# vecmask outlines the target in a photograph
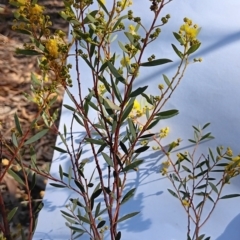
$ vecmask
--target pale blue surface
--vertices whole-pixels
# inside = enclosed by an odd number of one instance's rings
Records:
[[[236,154],[240,153],[239,139],[240,135],[240,90],[240,19],[239,15],[240,1],[234,0],[224,1],[210,0],[174,0],[165,8],[164,13],[171,13],[170,23],[163,27],[160,39],[149,47],[146,56],[147,57],[154,53],[157,58],[171,58],[173,63],[154,68],[141,70],[141,76],[137,81],[135,87],[149,85],[149,92],[158,94],[157,84],[162,81],[162,73],[171,77],[176,68],[178,61],[169,43],[177,44],[171,32],[178,30],[185,16],[190,18],[202,28],[199,38],[202,42],[201,48],[197,53],[196,57],[203,57],[203,62],[189,66],[183,81],[164,109],[176,108],[180,111],[179,115],[162,123],[158,128],[168,126],[172,129],[168,141],[181,137],[184,141],[180,148],[190,149],[187,139],[192,137],[191,125],[204,124],[211,121],[211,131],[216,139],[201,145],[200,150],[207,154],[207,146],[214,148],[219,145],[231,146]],[[134,211],[142,210],[140,214],[128,221],[119,226],[124,240],[150,239],[155,240],[186,240],[186,216],[179,202],[168,193],[166,189],[172,187],[170,183],[158,173],[158,168],[162,160],[158,153],[149,151],[145,159],[145,165],[141,166],[141,170],[130,174],[129,187],[138,187],[135,197],[122,208],[121,215]],[[48,185],[44,199],[45,206],[40,214],[34,240],[44,239],[65,240],[70,238],[70,233],[60,212],[68,202],[71,193],[65,190],[54,188]],[[202,231],[213,240],[240,240],[240,200],[236,198],[219,202],[218,206]],[[152,12],[148,11],[150,1],[137,0],[142,3],[134,7],[135,15],[141,15],[144,23],[148,24]],[[66,172],[68,168],[67,159],[55,151],[51,172],[54,176],[58,176],[58,167],[60,163]],[[91,81],[91,76],[82,62],[80,66],[82,81],[86,90]],[[63,107],[60,128],[62,132],[64,122],[69,128],[71,119],[71,113]],[[240,181],[237,177],[225,192],[230,193],[240,193]],[[75,125],[76,142],[83,130]],[[65,95],[64,104],[70,104],[69,99]],[[77,98],[77,87],[71,89]],[[72,79],[77,78],[73,70]],[[68,61],[75,65],[73,58]],[[58,138],[58,143],[62,142]],[[81,239],[90,239],[86,237]],[[144,9],[144,17],[142,13]]]

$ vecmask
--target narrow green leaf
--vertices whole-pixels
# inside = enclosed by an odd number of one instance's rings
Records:
[[[95,217],[96,219],[99,215],[99,214],[101,207],[101,203],[100,201],[97,205],[95,212]]]
[[[101,145],[105,143],[103,140],[99,140],[90,138],[85,138],[86,142],[88,142],[94,144]]]
[[[8,214],[7,217],[7,221],[10,222],[14,216],[18,209],[18,207],[13,208]]]
[[[75,180],[74,181],[76,185],[80,190],[82,193],[85,193],[85,190],[83,186],[79,181]]]
[[[186,172],[191,173],[192,173],[190,169],[183,165],[182,166],[182,167]]]
[[[14,146],[17,147],[18,147],[18,143],[17,138],[15,133],[13,131],[12,136],[12,141]]]
[[[141,63],[140,66],[147,67],[156,66],[164,64],[171,62],[173,61],[169,59],[156,59],[158,60],[148,61],[150,62]]]
[[[160,118],[155,118],[155,120],[153,120],[147,128],[146,130],[148,130],[152,128],[157,125],[160,120]]]
[[[120,92],[117,86],[111,76],[111,81],[112,89],[116,97],[121,104],[122,101],[122,97]]]
[[[88,220],[87,218],[80,215],[77,215],[77,216],[79,219],[80,220],[83,222],[84,222],[88,224],[90,224],[89,218]]]
[[[104,106],[106,102],[110,109],[111,108],[113,110],[115,110],[120,111],[121,109],[121,108],[108,99],[103,97],[104,101]]]
[[[17,130],[21,137],[23,135],[21,127],[20,122],[16,113],[15,112],[14,117],[16,128]]]
[[[134,188],[132,189],[126,193],[126,194],[123,198],[121,202],[121,205],[125,203],[134,196],[136,189],[137,188]]]
[[[63,172],[62,167],[63,166],[59,165],[59,174],[62,181],[63,178]]]
[[[163,73],[163,78],[168,87],[172,90],[173,90],[172,85],[171,87],[171,83],[167,76],[164,74]]]
[[[106,222],[107,221],[103,220],[102,221],[98,223],[97,228],[100,228],[104,226]]]
[[[117,22],[115,24],[112,29],[112,31],[116,31],[114,30],[118,27],[122,20],[127,18],[129,16],[127,15],[123,15],[123,16],[118,18]]]
[[[121,74],[120,75],[118,71],[110,61],[107,62],[108,66],[108,67],[111,72],[117,80],[125,84],[126,84],[126,82],[122,75]]]
[[[140,87],[134,91],[130,93],[132,94],[129,95],[129,97],[135,97],[143,93],[148,87],[149,86],[143,86],[145,87]]]
[[[121,232],[119,231],[115,237],[115,240],[120,240],[121,238]]]
[[[189,142],[196,144],[196,141],[192,140],[193,139],[188,139]]]
[[[137,160],[133,162],[128,165],[121,170],[124,172],[126,172],[130,170],[133,170],[143,163],[143,160]]]
[[[149,149],[150,146],[145,146],[141,147],[135,150],[134,153],[140,153],[145,151]]]
[[[218,190],[216,186],[211,182],[209,182],[210,187],[211,185],[212,190],[218,194]]]
[[[43,137],[49,130],[50,129],[43,129],[43,130],[39,132],[25,142],[24,145],[27,145],[35,142]]]
[[[146,135],[142,135],[142,136],[138,138],[140,139],[145,138],[149,138],[155,135],[156,134],[144,134]]]
[[[228,194],[230,195],[226,195],[220,198],[221,199],[226,199],[231,198],[240,197],[240,194]]]
[[[184,56],[182,52],[178,50],[176,46],[173,44],[171,44],[173,49],[177,55],[178,55],[180,59],[183,59]]]
[[[207,123],[202,127],[202,131],[203,130],[209,126],[210,124],[211,123]]]
[[[70,106],[66,104],[63,104],[64,107],[71,111],[75,112],[77,110],[75,108]]]
[[[122,115],[121,122],[123,122],[129,115],[133,108],[134,104],[135,98],[132,98],[127,104],[124,110]]]
[[[118,40],[118,44],[122,50],[126,53],[128,53],[128,51],[123,44],[119,41]]]
[[[179,114],[179,111],[175,109],[171,109],[173,110],[164,111],[157,114],[155,115],[157,116],[161,119],[167,119]]]
[[[184,45],[184,42],[181,36],[182,35],[177,34],[179,33],[173,32],[173,34],[177,41],[182,45]]]
[[[37,51],[33,50],[28,49],[30,50],[24,49],[16,49],[16,54],[28,55],[29,56],[41,55],[43,54]]]
[[[128,151],[126,146],[125,145],[121,140],[120,143],[119,143],[121,148],[126,155],[128,155]]]
[[[36,184],[36,175],[34,172],[32,175],[30,187],[29,186],[30,190],[33,190]]]
[[[177,198],[178,198],[178,196],[173,190],[169,189],[167,189],[171,195]]]
[[[109,12],[106,8],[104,4],[101,0],[97,0],[98,2],[98,3],[107,15],[109,16]]]
[[[144,93],[141,93],[141,94],[146,100],[149,104],[153,105],[153,101],[149,98],[149,96]]]
[[[66,186],[59,184],[54,183],[50,183],[51,186],[58,188],[65,188]]]
[[[198,240],[203,240],[203,239],[205,236],[205,234],[200,235],[197,239]]]
[[[25,184],[21,178],[11,169],[9,169],[7,170],[8,174],[9,174],[19,183],[24,186],[25,186]]]
[[[210,137],[211,137],[211,133],[210,132],[201,137],[200,141],[201,141]]]
[[[188,56],[189,55],[193,53],[200,47],[201,43],[197,43],[199,44],[195,44],[190,47],[187,52]]]
[[[86,232],[86,231],[80,228],[75,227],[71,226],[69,226],[69,228],[76,232],[83,233],[79,236],[78,234],[79,237],[83,235],[82,234]],[[75,237],[74,239],[76,239]]]
[[[118,219],[117,223],[118,221],[118,223],[126,220],[133,217],[138,214],[140,213],[138,212],[134,212],[127,214],[119,219]]]
[[[62,210],[60,210],[61,213],[66,216],[74,219],[75,217],[73,215]]]
[[[105,142],[103,145],[102,144],[98,150],[97,154],[101,153],[105,148],[107,145]]]
[[[69,153],[67,151],[61,148],[55,146],[51,146],[53,149],[59,152],[64,153]]]
[[[105,153],[103,152],[101,153],[106,162],[109,166],[113,167],[113,163],[112,159]]]

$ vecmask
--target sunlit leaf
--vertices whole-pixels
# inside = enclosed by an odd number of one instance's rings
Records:
[[[121,204],[123,204],[127,202],[128,200],[134,196],[136,189],[137,188],[134,188],[132,189],[128,192],[126,194],[123,198],[121,202]]]
[[[42,138],[49,130],[50,129],[43,129],[43,130],[39,132],[26,141],[24,144],[25,145],[33,143]]]

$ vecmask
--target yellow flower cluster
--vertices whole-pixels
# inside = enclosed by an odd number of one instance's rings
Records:
[[[162,138],[166,137],[169,133],[169,127],[164,127],[166,128],[162,128],[160,131],[159,137]]]
[[[60,43],[61,45],[62,41],[60,38],[56,37],[54,38],[48,39],[45,44],[45,46],[49,54],[52,58],[58,58],[59,56],[59,45]]]
[[[122,58],[120,62],[123,67],[125,67],[130,64],[130,58],[127,56],[126,56]]]
[[[182,200],[182,205],[186,207],[189,207],[190,205],[189,201],[185,199]]]
[[[106,88],[105,88],[104,84],[100,84],[98,87],[98,92],[101,96],[102,95],[106,92]]]
[[[122,0],[117,2],[117,6],[123,8],[121,9],[125,9],[127,7],[131,6],[133,4],[132,0]]]
[[[198,32],[198,27],[195,23],[195,25],[192,25],[192,20],[188,19],[189,18],[184,18],[184,20],[185,24],[184,24],[180,27],[179,34],[187,41],[191,41],[195,39],[196,39]]]
[[[151,110],[153,108],[147,105],[140,104],[136,99],[134,102],[133,108],[129,115],[129,118],[134,119],[135,119],[142,116],[146,113],[147,110]]]
[[[160,173],[164,176],[168,173],[168,169],[171,164],[170,161],[166,161],[162,163],[162,167]]]
[[[135,28],[135,26],[131,25],[129,25],[129,31],[132,35],[136,35]]]

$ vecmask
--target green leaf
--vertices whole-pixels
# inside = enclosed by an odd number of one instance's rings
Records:
[[[152,128],[157,125],[160,120],[160,118],[155,118],[150,124],[147,128],[146,130],[148,130]]]
[[[101,202],[99,202],[96,208],[95,213],[95,217],[96,219],[99,215],[99,214],[101,207]]]
[[[126,84],[126,82],[122,75],[121,74],[120,75],[118,71],[110,61],[107,62],[108,66],[108,67],[111,72],[117,80],[125,84]]]
[[[97,228],[100,228],[104,226],[106,222],[107,221],[103,220],[102,221],[98,223]]]
[[[121,232],[119,231],[115,237],[115,240],[120,240],[121,238]]]
[[[186,172],[191,173],[192,173],[190,169],[183,165],[182,166],[182,167]]]
[[[10,222],[14,216],[18,209],[18,207],[13,208],[8,214],[7,217],[7,221]]]
[[[16,128],[17,130],[21,137],[23,135],[21,127],[20,122],[16,113],[15,112],[14,117]]]
[[[122,115],[121,122],[123,122],[129,115],[133,108],[134,104],[135,98],[132,98],[127,104],[124,110]]]
[[[150,62],[141,63],[140,66],[147,67],[156,66],[164,64],[171,62],[173,61],[169,59],[156,59],[158,60],[148,61]]]
[[[97,0],[98,2],[98,3],[107,15],[109,16],[109,12],[106,8],[102,1],[101,0]]]
[[[66,212],[62,210],[59,211],[64,215],[74,219],[75,217],[69,213]]]
[[[225,199],[237,197],[240,197],[240,194],[228,194],[230,195],[226,195],[220,198],[221,199]]]
[[[69,226],[69,228],[76,232],[83,233],[87,232],[86,231],[80,228],[75,227],[71,226]],[[82,234],[79,236],[78,234],[79,238]],[[75,239],[75,238],[74,237],[74,239]]]
[[[193,53],[200,47],[201,43],[197,43],[199,44],[195,44],[191,46],[187,52],[188,56],[189,55]]]
[[[7,170],[8,174],[9,174],[19,183],[24,186],[25,186],[25,184],[21,178],[11,169],[9,169]]]
[[[127,214],[119,219],[118,219],[117,223],[118,221],[118,223],[126,220],[130,218],[135,216],[136,215],[140,213],[141,212],[133,212],[128,214]]]
[[[184,45],[184,42],[181,36],[182,35],[177,34],[179,33],[173,32],[173,34],[177,41],[182,45]]]
[[[90,224],[89,218],[88,220],[87,218],[80,215],[77,215],[77,216],[79,219],[80,220],[83,222],[84,222],[88,224]]]
[[[215,162],[214,157],[211,149],[209,147],[209,153],[211,157],[211,158],[215,164]]]
[[[173,90],[171,84],[170,80],[168,78],[165,74],[163,74],[163,78],[168,87],[172,90]]]
[[[149,138],[155,135],[156,134],[144,134],[146,135],[142,135],[142,136],[138,138],[140,139],[145,138]]]
[[[31,191],[34,189],[36,182],[36,174],[34,173],[32,174],[31,183],[29,187]]]
[[[105,153],[103,152],[101,153],[106,162],[109,166],[113,167],[113,163],[112,159]]]
[[[134,153],[140,153],[146,151],[148,149],[149,149],[150,146],[144,146],[142,147],[141,147],[135,150]]]
[[[51,186],[58,188],[65,188],[66,186],[59,184],[54,183],[50,183]]]
[[[198,240],[203,240],[203,239],[205,235],[206,234],[204,234],[200,235],[197,239]]]
[[[155,115],[157,116],[161,119],[167,119],[179,114],[179,111],[175,109],[171,109],[173,110],[164,111],[157,114]]]
[[[61,148],[55,146],[51,146],[53,149],[59,152],[64,153],[69,153],[67,151]]]
[[[105,148],[107,145],[105,142],[103,145],[102,144],[98,150],[97,154],[101,153]]]
[[[130,93],[132,94],[129,95],[129,97],[133,98],[131,97],[135,97],[143,93],[148,87],[149,86],[143,86],[145,87],[140,87],[134,91]]]
[[[74,119],[82,126],[84,126],[83,122],[81,121],[79,117],[75,114],[73,114]]]
[[[45,135],[46,135],[46,133],[50,130],[48,129],[43,129],[43,130],[39,132],[26,141],[24,144],[25,145],[33,143],[40,139]]]
[[[16,54],[19,54],[31,56],[41,55],[43,54],[39,52],[34,50],[20,49],[16,49]]]
[[[103,145],[105,142],[103,140],[99,140],[91,138],[85,138],[86,142],[93,143],[91,144]]]
[[[119,41],[118,40],[118,44],[122,50],[126,53],[128,53],[128,51],[123,44]]]
[[[184,57],[183,53],[177,49],[177,47],[173,44],[171,44],[173,49],[177,55],[178,55],[180,59],[183,59]]]
[[[177,198],[178,198],[178,196],[173,190],[169,189],[167,189],[171,195]]]
[[[62,167],[63,166],[59,165],[59,174],[62,181],[63,178],[63,172]]]
[[[202,131],[203,130],[211,124],[209,123],[207,123],[202,127]]]
[[[112,89],[116,97],[121,104],[122,101],[122,97],[120,92],[116,84],[112,78],[112,75],[111,77],[111,81]]]
[[[116,28],[118,27],[122,20],[127,18],[129,16],[127,15],[123,15],[123,16],[118,18],[117,22],[115,24],[112,29],[112,32],[115,31]]]
[[[17,147],[18,147],[18,143],[17,138],[15,133],[13,131],[12,136],[12,141],[14,146]]]
[[[201,137],[200,141],[201,141],[208,138],[212,138],[211,135],[210,131],[209,133],[208,133]]]
[[[126,155],[128,155],[128,151],[126,146],[125,145],[121,140],[120,143],[119,143],[121,148]]]
[[[133,170],[143,163],[143,160],[137,160],[133,162],[128,165],[121,170],[124,172],[126,172],[130,170]]]
[[[85,190],[83,186],[79,181],[75,180],[74,181],[76,185],[80,190],[82,193],[85,193]]]
[[[131,198],[134,196],[136,189],[137,188],[134,188],[132,189],[128,192],[126,194],[123,198],[121,202],[121,205],[125,203]]]
[[[209,182],[210,187],[211,185],[212,190],[218,194],[218,189],[217,188],[213,183]]]
[[[115,110],[120,111],[121,109],[121,108],[108,99],[103,97],[104,103],[105,105],[107,102],[108,107],[112,109],[113,110]]]

